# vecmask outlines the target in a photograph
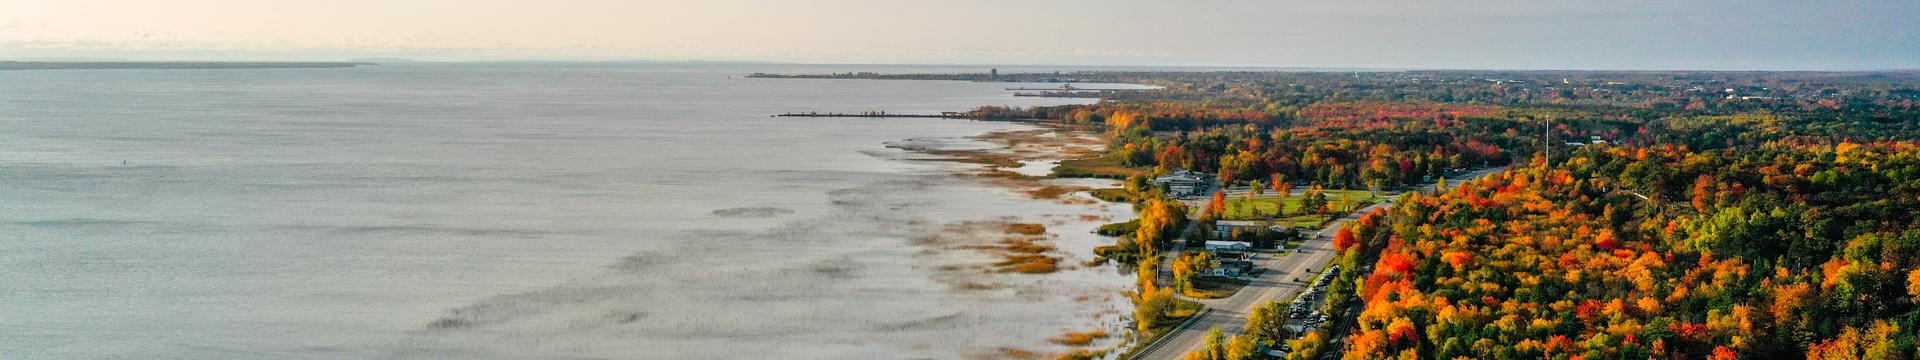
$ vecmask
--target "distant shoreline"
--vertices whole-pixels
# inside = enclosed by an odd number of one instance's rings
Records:
[[[365,62],[174,62],[106,61],[72,62],[26,61],[0,61],[0,70],[98,70],[121,69],[158,69],[162,70],[185,69],[276,69],[299,68],[341,68],[380,64]]]

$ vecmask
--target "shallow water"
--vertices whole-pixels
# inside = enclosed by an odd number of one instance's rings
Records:
[[[961,147],[981,145],[964,137],[1022,125],[933,119],[785,119],[767,115],[793,111],[938,112],[991,104],[1037,105],[1077,100],[1010,97],[1005,85],[954,82],[743,79],[745,73],[857,71],[852,67],[747,65],[420,64],[343,69],[0,71],[0,273],[0,353],[9,358],[736,358],[781,355],[792,358],[944,358],[994,355],[1001,346],[1059,352],[1044,337],[1119,323],[1117,316],[1093,314],[1116,307],[1130,277],[1104,265],[1046,275],[1006,275],[954,269],[995,260],[989,254],[947,246],[993,236],[940,235],[964,221],[1049,222],[1068,263],[1087,260],[1087,249],[1105,240],[1085,234],[1098,224],[1072,215],[1129,216],[1126,208],[1041,201],[953,174],[962,164],[918,161],[885,143],[910,139]],[[990,284],[987,290],[961,290],[961,283]],[[975,69],[906,68],[910,71],[979,71]]]

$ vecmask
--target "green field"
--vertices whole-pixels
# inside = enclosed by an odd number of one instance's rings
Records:
[[[1229,297],[1251,282],[1248,280],[1235,278],[1206,275],[1204,276],[1195,276],[1193,280],[1193,291],[1186,293],[1187,296],[1203,299],[1217,299]]]
[[[1226,211],[1222,219],[1229,220],[1264,220],[1274,216],[1281,205],[1286,207],[1289,220],[1295,223],[1295,227],[1317,228],[1324,221],[1320,217],[1309,214],[1300,214],[1301,200],[1305,198],[1303,194],[1294,193],[1283,201],[1272,192],[1268,192],[1267,195],[1260,196],[1249,201],[1243,197],[1228,197],[1226,204]],[[1363,207],[1379,202],[1380,198],[1373,198],[1369,192],[1364,190],[1325,190],[1329,202],[1338,206],[1341,195],[1346,195],[1348,200],[1352,202],[1351,208]],[[1257,212],[1261,217],[1253,216]]]

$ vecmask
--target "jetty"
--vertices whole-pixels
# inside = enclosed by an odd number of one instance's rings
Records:
[[[903,114],[889,113],[882,111],[870,111],[872,112],[849,113],[821,113],[817,112],[795,113],[784,113],[773,116],[778,117],[829,117],[852,118],[932,118],[955,119],[973,119],[975,117],[965,112],[942,112],[938,114]]]
[[[1094,89],[1074,87],[1072,84],[1066,84],[1059,87],[1049,88],[1022,87],[1008,88],[1004,90],[1013,91],[1102,91],[1121,90],[1119,89]]]
[[[1011,96],[1020,97],[1042,97],[1065,98],[1105,98],[1109,96],[1110,92],[1106,91],[1090,92],[1083,91],[1077,92],[1050,91],[1052,92],[1039,92],[1035,93],[1023,92],[1016,92]]]

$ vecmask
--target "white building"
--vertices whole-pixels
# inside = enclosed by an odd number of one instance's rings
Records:
[[[1164,189],[1170,194],[1178,197],[1187,196],[1203,196],[1207,186],[1209,174],[1185,170],[1178,170],[1152,180],[1153,185]]]
[[[1205,248],[1207,251],[1222,252],[1220,251],[1231,252],[1246,252],[1252,250],[1252,244],[1248,242],[1228,241],[1206,241]]]

